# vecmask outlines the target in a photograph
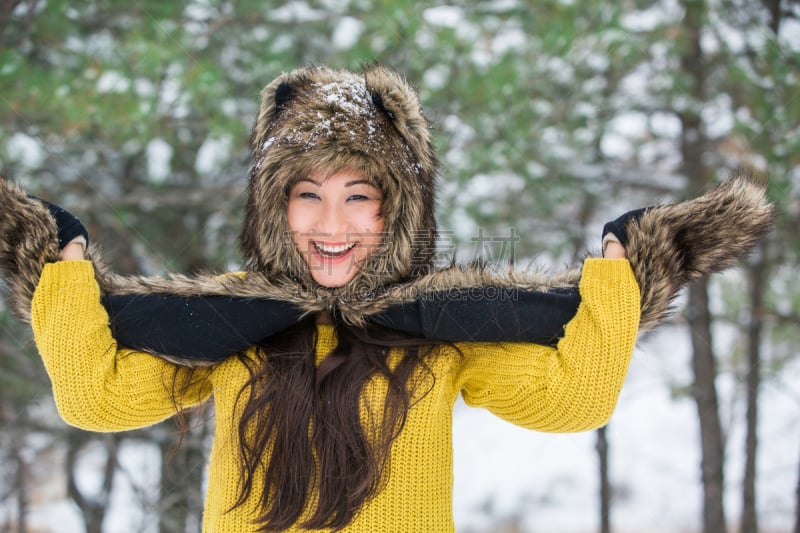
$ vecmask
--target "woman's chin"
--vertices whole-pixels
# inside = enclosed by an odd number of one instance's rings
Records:
[[[342,287],[348,283],[355,275],[340,276],[332,275],[312,275],[313,279],[320,285],[324,287],[333,289]]]

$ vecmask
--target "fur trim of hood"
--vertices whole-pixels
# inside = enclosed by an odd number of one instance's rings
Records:
[[[264,88],[250,143],[254,162],[251,170],[244,226],[240,237],[248,272],[263,274],[272,280],[299,286],[335,301],[341,294],[376,292],[386,285],[416,278],[430,271],[435,249],[436,230],[434,193],[438,164],[431,139],[429,123],[423,115],[416,93],[399,74],[380,66],[368,66],[362,74],[313,66],[282,74]],[[293,243],[287,217],[288,191],[298,178],[311,175],[326,178],[341,169],[356,169],[382,189],[384,196],[382,209],[385,231],[381,242],[347,285],[337,289],[328,289],[314,282],[297,247],[280,243]]]

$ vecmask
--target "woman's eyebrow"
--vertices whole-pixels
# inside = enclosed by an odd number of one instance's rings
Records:
[[[319,187],[321,186],[321,183],[311,178],[305,177],[301,178],[299,178],[295,183],[307,182]]]
[[[345,184],[346,188],[347,187],[360,184],[364,184],[377,188],[377,187],[372,181],[365,179],[359,179],[357,180],[350,181]]]

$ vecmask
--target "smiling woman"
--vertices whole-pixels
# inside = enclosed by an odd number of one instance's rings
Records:
[[[377,186],[363,177],[359,171],[345,168],[328,177],[303,178],[293,185],[289,194],[287,219],[295,242],[305,261],[314,280],[324,287],[341,287],[351,280],[369,255],[379,247],[383,237],[383,220],[381,213],[383,194]]]

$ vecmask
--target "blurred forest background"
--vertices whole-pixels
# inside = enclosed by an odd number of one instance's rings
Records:
[[[677,464],[692,460],[700,509],[689,531],[800,531],[800,410],[782,422],[793,443],[782,463],[796,481],[777,511],[758,496],[766,474],[759,469],[764,390],[782,389],[800,406],[789,376],[800,364],[800,268],[800,37],[800,6],[795,0],[635,0],[578,2],[573,0],[460,0],[446,4],[420,0],[312,0],[289,2],[242,0],[84,0],[0,0],[0,174],[80,215],[118,273],[155,273],[237,269],[239,232],[249,160],[248,139],[261,88],[281,72],[309,62],[353,69],[377,60],[404,73],[418,89],[427,114],[434,124],[444,170],[439,204],[443,253],[526,264],[531,260],[557,268],[598,247],[602,223],[634,207],[695,196],[742,165],[769,179],[769,193],[781,212],[775,232],[733,272],[690,286],[670,326],[672,334],[689,338],[685,380],[665,378],[661,385],[676,401],[693,404],[697,439],[663,460]],[[195,427],[178,450],[174,423],[117,435],[90,434],[67,427],[54,412],[47,378],[26,329],[0,303],[0,532],[43,532],[41,512],[55,500],[67,500],[86,532],[110,531],[111,504],[124,480],[151,469],[158,490],[128,489],[122,505],[147,515],[116,531],[197,532],[203,497],[203,471],[212,415],[207,410],[192,414]],[[613,509],[623,495],[607,469],[614,447],[602,429],[596,433],[597,465],[584,473],[596,482],[595,531],[614,532]],[[164,460],[123,467],[119,454],[132,445],[158,451]],[[524,522],[490,517],[485,528],[460,522],[467,531],[527,531]],[[733,448],[744,457],[732,483],[725,458]]]

